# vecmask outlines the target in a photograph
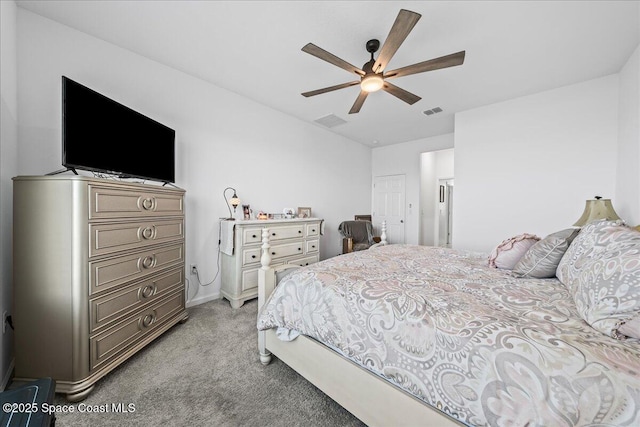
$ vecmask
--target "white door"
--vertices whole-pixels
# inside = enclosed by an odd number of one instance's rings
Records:
[[[405,243],[405,175],[395,175],[391,176],[380,176],[374,178],[374,194],[372,218],[375,229],[379,233],[382,222],[386,220],[387,233],[387,241],[390,243]]]

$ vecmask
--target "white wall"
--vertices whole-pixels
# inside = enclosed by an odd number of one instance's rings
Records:
[[[420,240],[420,185],[421,153],[452,148],[454,138],[452,133],[390,146],[379,147],[372,150],[372,171],[373,177],[405,174],[406,191],[405,204],[405,242],[409,244],[418,244]]]
[[[17,102],[17,7],[13,1],[0,1],[0,317],[5,310],[11,315],[12,301],[12,185],[11,179],[17,170],[18,121]],[[12,370],[12,331],[7,327],[7,333],[3,334],[0,340],[0,390],[4,390]]]
[[[456,115],[455,138],[455,186],[453,248],[488,251],[504,239],[525,232],[534,233],[542,236],[572,225],[582,213],[586,200],[598,195],[612,200],[616,207],[616,174],[618,119],[618,75],[613,75],[463,112]]]
[[[619,74],[620,81],[619,92],[619,138],[616,198],[614,207],[619,216],[627,221],[631,225],[640,225],[640,93],[640,46],[638,46]]]
[[[321,246],[321,258],[327,258],[341,253],[341,245],[337,227],[340,222],[358,212],[368,212],[371,202],[371,162],[352,162],[353,158],[371,158],[369,148],[273,110],[213,85],[27,11],[18,9],[18,60],[19,174],[44,174],[61,168],[61,75],[65,75],[110,97],[176,130],[176,184],[187,190],[187,264],[197,263],[203,283],[211,281],[215,275],[219,232],[219,218],[229,216],[223,197],[223,189],[234,186],[243,203],[249,203],[255,211],[280,212],[287,207],[310,206],[314,215],[326,219],[326,233]],[[201,288],[196,298],[193,275],[191,279],[190,305],[219,296],[219,277],[211,287]]]

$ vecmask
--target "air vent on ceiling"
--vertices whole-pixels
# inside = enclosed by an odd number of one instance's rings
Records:
[[[423,115],[424,114],[428,116],[438,113],[442,112],[443,110],[439,107],[434,107],[434,108],[427,110],[423,111]]]
[[[330,128],[343,124],[347,123],[346,121],[338,117],[333,114],[329,114],[329,115],[324,116],[313,121],[324,126]]]

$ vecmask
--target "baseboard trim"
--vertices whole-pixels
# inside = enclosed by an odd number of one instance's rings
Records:
[[[2,391],[6,390],[7,387],[12,377],[15,366],[15,358],[12,358],[7,371],[3,377],[1,385],[1,389]]]
[[[220,293],[216,293],[212,295],[207,295],[196,298],[193,299],[186,302],[186,306],[187,308],[202,304],[211,301],[216,300],[221,298],[221,297]]]

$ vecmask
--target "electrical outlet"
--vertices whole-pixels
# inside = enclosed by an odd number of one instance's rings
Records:
[[[196,264],[191,264],[190,269],[192,275],[197,275],[198,273]]]
[[[2,319],[3,323],[2,326],[2,330],[3,334],[6,333],[7,323],[8,313],[6,310],[3,312]]]

